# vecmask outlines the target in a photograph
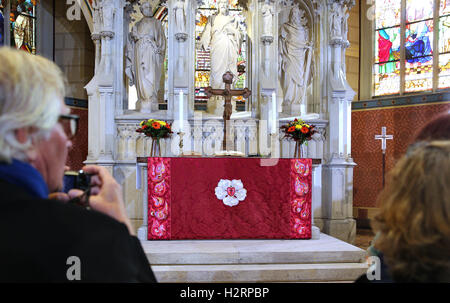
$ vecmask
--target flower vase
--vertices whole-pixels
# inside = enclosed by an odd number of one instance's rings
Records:
[[[296,140],[294,155],[294,158],[303,158],[304,155],[303,150],[303,142],[300,142],[300,140]]]
[[[150,157],[159,157],[161,156],[160,141],[160,140],[156,138],[152,138],[151,149]]]

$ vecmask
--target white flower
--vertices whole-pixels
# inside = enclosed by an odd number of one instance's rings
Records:
[[[218,184],[218,185],[215,189],[216,196],[219,200],[223,200],[224,204],[231,207],[237,205],[241,201],[245,200],[247,192],[244,188],[241,180],[231,180],[233,181],[221,179]]]

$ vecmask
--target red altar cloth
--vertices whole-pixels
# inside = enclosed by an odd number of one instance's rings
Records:
[[[280,159],[274,166],[262,166],[260,158],[162,158],[150,157],[148,161],[148,240],[176,239],[311,239],[311,187],[312,159]]]

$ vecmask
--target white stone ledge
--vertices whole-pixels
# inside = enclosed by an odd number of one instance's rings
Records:
[[[219,283],[236,282],[315,282],[338,281],[353,281],[363,274],[367,271],[367,265],[363,263],[353,263],[335,264],[262,264],[238,265],[189,265],[167,266],[151,266],[158,282],[170,282],[174,283],[197,282],[204,283],[213,282]]]
[[[325,234],[321,234],[321,238],[317,240],[183,240],[161,241],[141,241],[142,245],[151,265],[171,265],[188,264],[192,265],[227,264],[307,264],[334,263],[358,263],[363,262],[366,254],[364,250],[332,237]]]

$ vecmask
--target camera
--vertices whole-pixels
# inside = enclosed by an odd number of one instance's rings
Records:
[[[78,190],[86,191],[90,186],[91,179],[91,175],[86,173],[82,170],[81,170],[77,172],[75,171],[69,171],[64,174],[64,186],[63,190],[66,194],[67,193],[72,189],[80,189]]]

